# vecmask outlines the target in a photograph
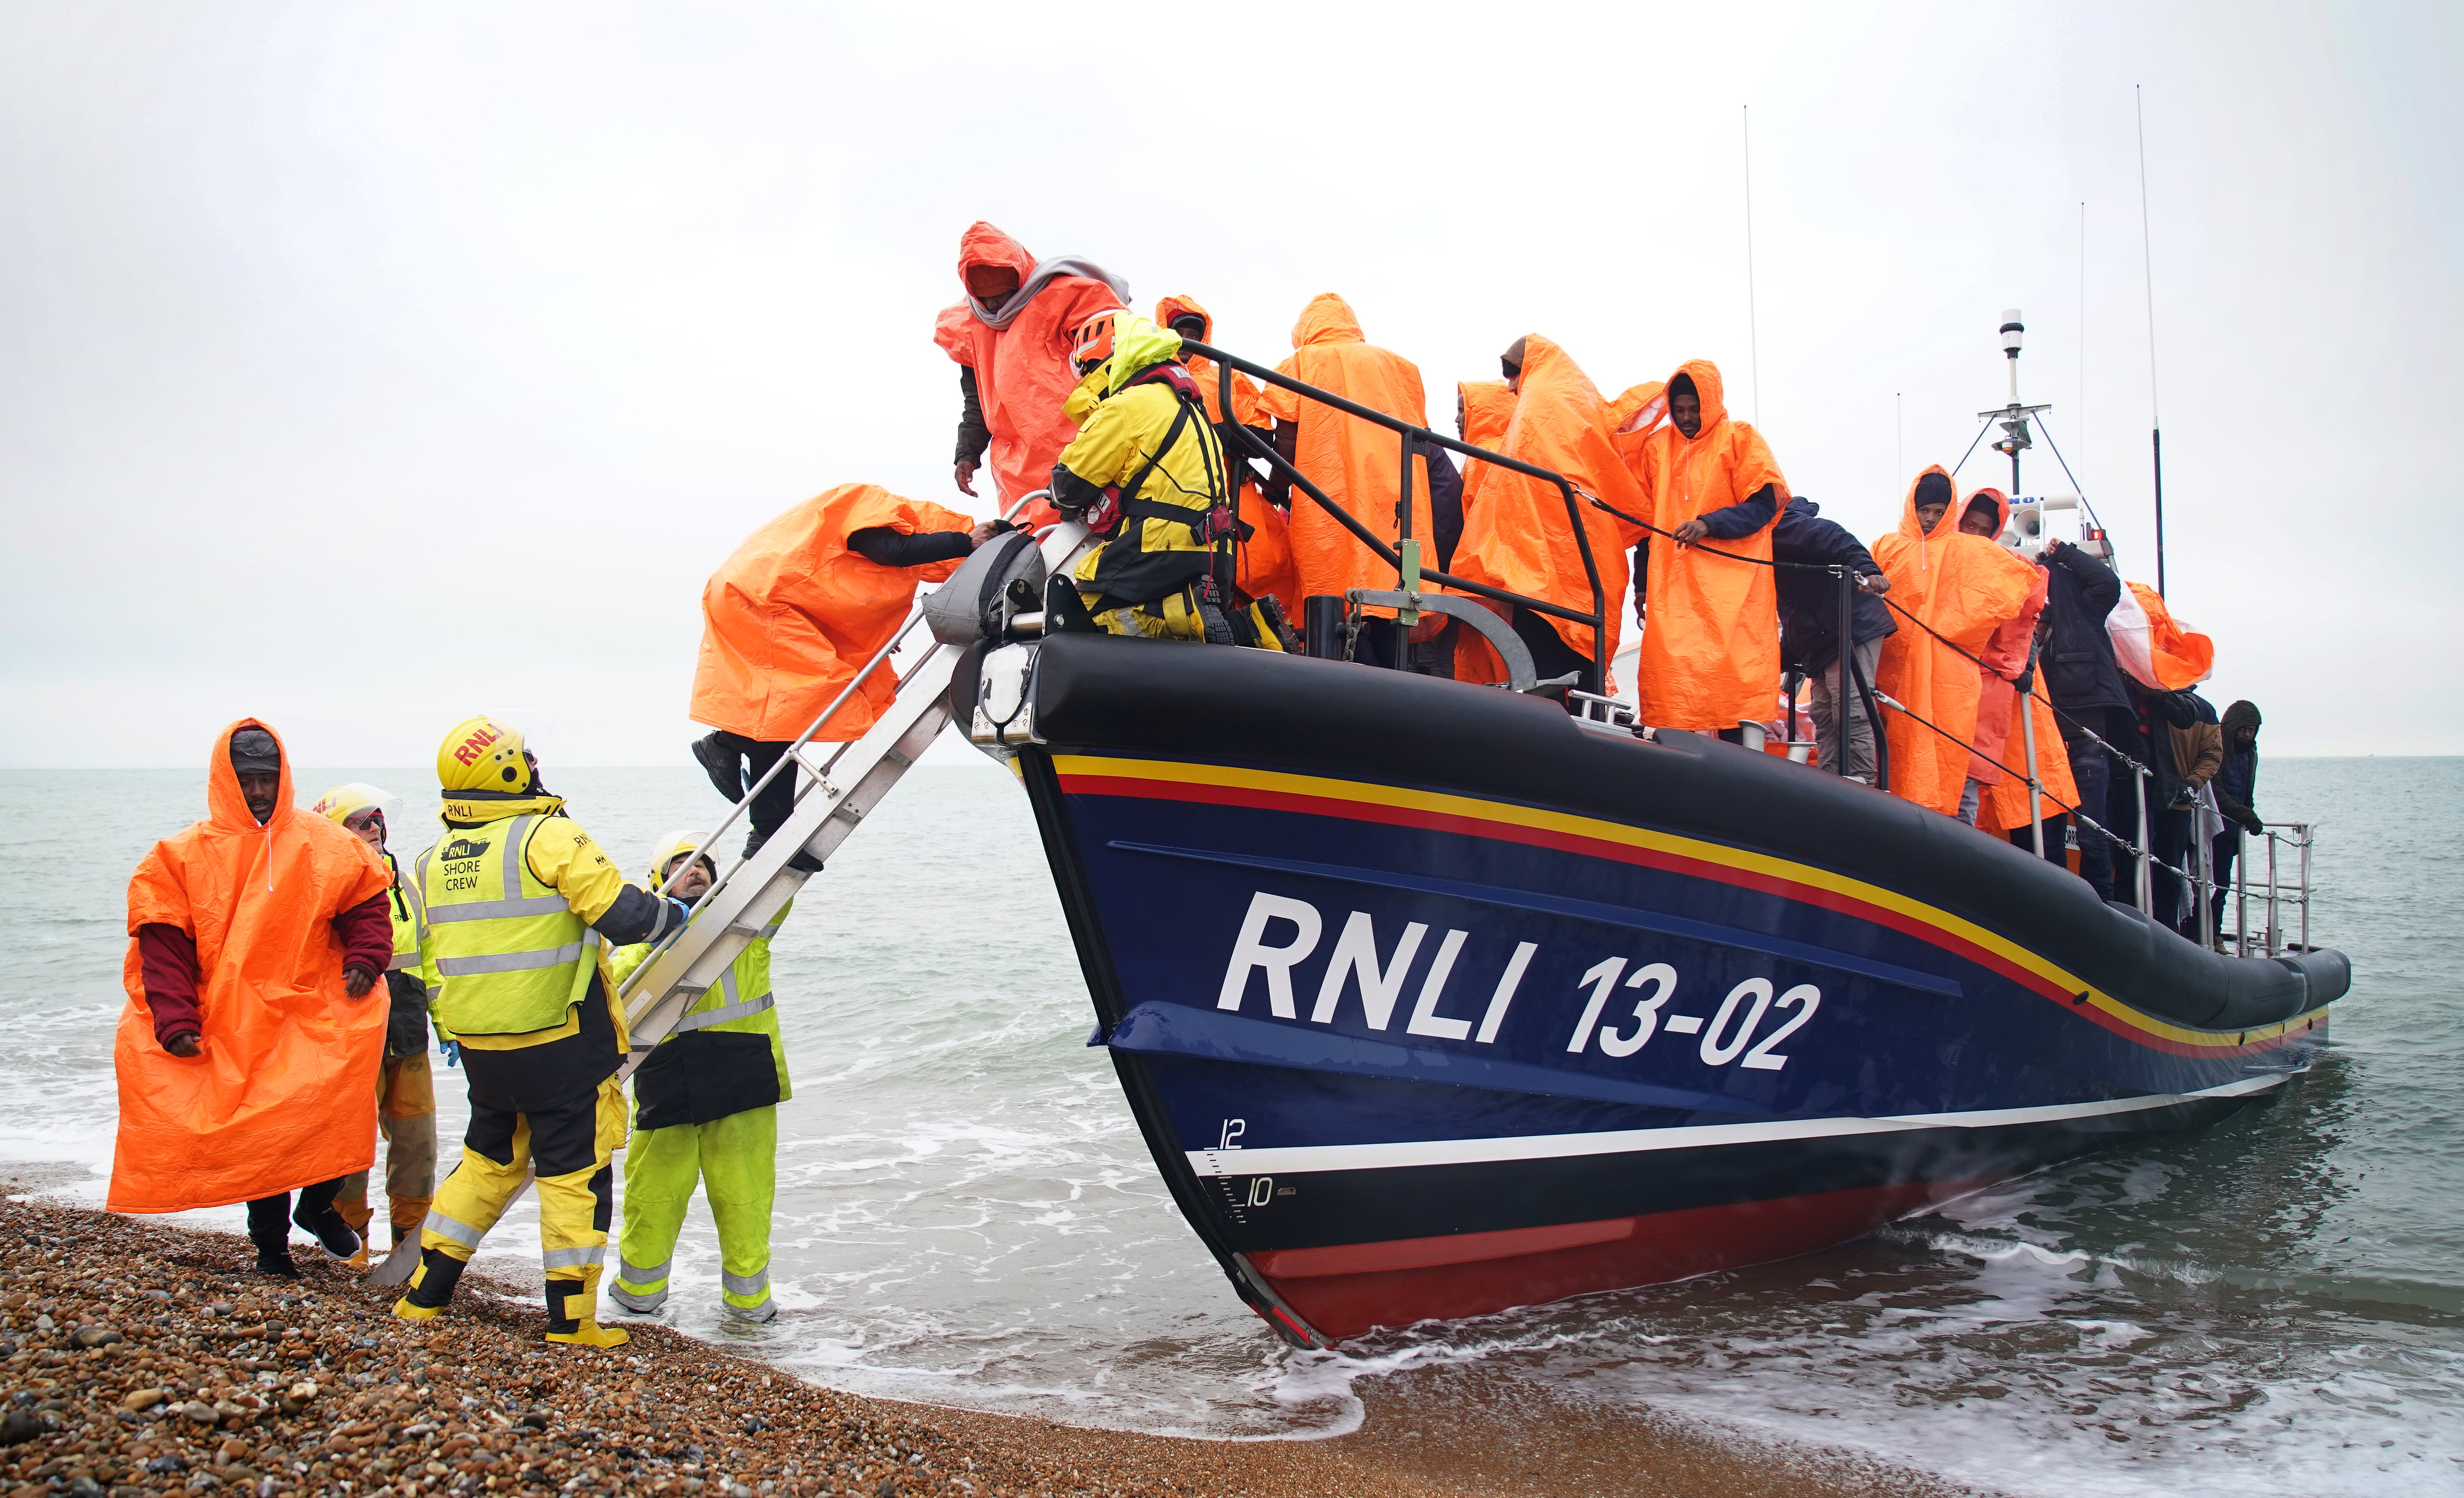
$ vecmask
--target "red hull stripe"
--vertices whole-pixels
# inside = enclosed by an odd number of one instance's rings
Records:
[[[1216,804],[1374,823],[1517,843],[1598,857],[1772,894],[1886,926],[1986,967],[2133,1043],[2189,1058],[2219,1060],[2282,1046],[2292,1032],[2303,1030],[2323,1009],[2245,1032],[2196,1032],[2140,1013],[2058,971],[2037,971],[1954,929],[1969,923],[1898,895],[1891,904],[1858,893],[1872,887],[1800,866],[1692,839],[1651,835],[1652,842],[1684,847],[1685,852],[1543,824],[1528,809],[1503,803],[1399,791],[1384,786],[1217,766],[1057,756],[1064,791],[1076,794]],[[1631,829],[1564,814],[1542,814],[1548,824],[1586,824],[1634,836]],[[1308,791],[1240,782],[1252,781],[1308,784]],[[1145,774],[1091,773],[1072,766],[1143,770]],[[1441,810],[1415,803],[1441,802],[1479,810]]]
[[[1281,1299],[1326,1337],[1356,1336],[1375,1327],[1487,1314],[1517,1306],[1543,1304],[1591,1292],[1656,1284],[1793,1256],[1853,1240],[1890,1221],[1975,1189],[1984,1181],[1905,1183],[1558,1226],[1465,1235],[1498,1249],[1477,1258],[1429,1259],[1428,1240],[1251,1253],[1248,1259]],[[1547,1235],[1567,1234],[1570,1241],[1551,1244]]]

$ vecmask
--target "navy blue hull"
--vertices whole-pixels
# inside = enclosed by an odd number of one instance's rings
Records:
[[[1726,745],[1617,743],[1532,702],[1506,698],[1508,763],[1562,752],[1560,782],[1483,773],[1479,752],[1442,779],[1340,739],[1291,747],[1193,732],[1177,747],[1067,731],[1100,724],[1106,671],[1133,675],[1160,658],[1251,672],[1250,652],[1131,646],[1138,659],[1083,650],[1039,682],[1037,732],[1051,742],[1019,756],[1109,1046],[1148,1140],[1182,1208],[1247,1298],[1287,1333],[1308,1341],[1767,1260],[1850,1238],[1895,1217],[2131,1134],[2206,1125],[2282,1085],[2325,1041],[2324,984],[2298,966],[2230,963],[2096,903],[2076,878],[1930,814]],[[1795,828],[1864,814],[1916,839],[1906,872],[1712,828],[1681,792],[1707,768],[1723,798],[1812,797]],[[1417,712],[1491,713],[1503,694],[1326,663],[1268,659],[1268,669],[1327,671],[1420,695]],[[1650,814],[1600,804],[1603,783],[1639,793]]]

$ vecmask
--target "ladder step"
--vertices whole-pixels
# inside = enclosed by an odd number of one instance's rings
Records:
[[[852,804],[843,804],[833,809],[830,815],[835,818],[842,819],[851,824],[860,823],[866,813]]]
[[[759,936],[763,928],[759,926],[741,923],[732,923],[725,927],[725,934],[751,937]]]

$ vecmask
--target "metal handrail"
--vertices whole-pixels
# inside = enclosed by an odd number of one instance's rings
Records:
[[[1216,362],[1219,372],[1219,408],[1246,448],[1299,489],[1387,564],[1397,568],[1400,591],[1417,595],[1423,581],[1593,628],[1595,679],[1605,686],[1608,671],[1606,629],[1608,604],[1574,486],[1563,474],[1468,444],[1356,403],[1199,341],[1183,339],[1185,351]],[[1553,484],[1562,494],[1593,598],[1589,614],[1419,564],[1416,540],[1411,532],[1412,461],[1423,447],[1441,448]],[[1401,476],[1397,510],[1398,544],[1413,548],[1408,555],[1385,543],[1233,416],[1231,374],[1235,370],[1395,432],[1401,437]]]

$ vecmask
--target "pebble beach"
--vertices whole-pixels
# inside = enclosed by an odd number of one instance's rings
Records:
[[[391,1295],[309,1249],[297,1281],[256,1274],[246,1240],[47,1202],[18,1185],[0,1206],[0,1493],[9,1498],[176,1492],[231,1494],[628,1493],[777,1498],[786,1495],[1131,1495],[1478,1494],[1679,1493],[1722,1498],[1953,1492],[1911,1474],[1841,1464],[1823,1455],[1740,1450],[1676,1432],[1573,1429],[1544,1418],[1515,1431],[1450,1421],[1442,1410],[1381,1411],[1360,1434],[1327,1442],[1196,1442],[878,1400],[819,1387],[649,1322],[627,1321],[633,1340],[615,1351],[555,1349],[539,1341],[536,1293],[473,1273],[445,1318],[415,1327],[389,1315]]]

